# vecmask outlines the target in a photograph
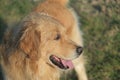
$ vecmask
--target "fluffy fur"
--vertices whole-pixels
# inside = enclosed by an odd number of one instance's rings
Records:
[[[73,60],[74,65],[77,72],[80,80],[87,80],[87,77],[85,72],[84,63],[84,58],[81,54],[79,58],[78,57],[76,51],[77,46],[83,46],[82,38],[79,29],[77,17],[75,13],[71,8],[67,8],[67,4],[68,0],[46,0],[46,1],[40,4],[26,17],[22,21],[19,26],[16,27],[10,30],[5,34],[3,42],[0,47],[1,51],[1,64],[3,71],[5,79],[6,80],[59,80],[61,70],[53,64],[51,62],[49,59],[50,55],[55,55],[60,57],[64,59],[68,59]],[[56,38],[59,34],[60,39],[56,41]]]

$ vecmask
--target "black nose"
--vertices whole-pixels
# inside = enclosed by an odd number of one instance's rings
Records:
[[[77,47],[76,51],[79,56],[83,51],[83,48],[81,47]]]

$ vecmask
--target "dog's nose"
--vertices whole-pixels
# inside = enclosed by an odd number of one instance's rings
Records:
[[[77,47],[76,51],[79,56],[83,51],[83,48],[81,47]]]

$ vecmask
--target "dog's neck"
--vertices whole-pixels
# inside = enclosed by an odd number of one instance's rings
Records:
[[[5,66],[7,68],[3,69],[6,71],[4,71],[6,75],[5,74],[6,78],[5,76],[6,80],[58,80],[59,80],[59,75],[60,77],[59,70],[56,69],[50,66],[47,65],[49,64],[47,64],[42,60],[36,61],[32,61],[28,58],[24,59],[21,57],[20,61],[18,61],[19,59],[17,61],[17,59],[17,57],[15,61],[11,62],[10,61],[9,67]],[[20,62],[19,63],[15,63],[16,61]],[[7,71],[4,69],[8,68]],[[9,74],[11,73],[15,73],[16,74]],[[14,76],[16,76],[16,78],[14,79]],[[9,71],[10,73],[6,72]],[[24,67],[23,65],[24,63]],[[22,74],[21,72],[22,70]]]

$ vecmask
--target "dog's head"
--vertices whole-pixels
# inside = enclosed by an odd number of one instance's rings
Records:
[[[63,26],[59,23],[56,21],[52,19],[41,18],[41,19],[40,23],[36,23],[34,24],[31,22],[29,22],[21,32],[23,32],[22,36],[20,40],[20,47],[27,55],[30,59],[34,60],[38,60],[42,59],[47,64],[51,65],[55,67],[56,66],[62,69],[66,69],[73,68],[72,60],[78,57],[82,52],[82,47],[77,45],[75,42],[71,41],[65,32],[65,30]]]

